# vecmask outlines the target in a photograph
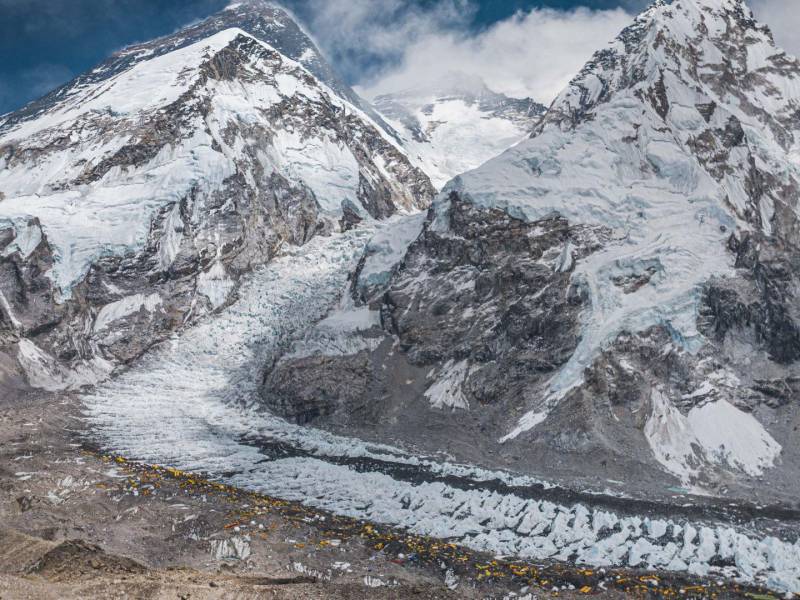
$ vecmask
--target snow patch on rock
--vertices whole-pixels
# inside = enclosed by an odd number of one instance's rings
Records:
[[[32,387],[49,391],[75,390],[95,384],[107,378],[113,369],[113,365],[100,357],[95,357],[89,361],[84,361],[70,368],[65,367],[54,357],[43,350],[27,339],[21,339],[17,346],[17,359],[26,375],[28,382]]]
[[[358,286],[363,289],[373,286],[379,286],[388,282],[396,267],[403,259],[411,243],[419,237],[426,219],[426,213],[418,213],[406,217],[396,222],[394,227],[378,231],[368,245],[365,252],[365,260],[359,273]]]
[[[712,463],[740,470],[751,476],[761,476],[765,469],[772,467],[781,452],[781,447],[755,418],[721,399],[692,408],[686,417],[675,407],[664,392],[655,388],[651,395],[652,409],[645,425],[644,433],[658,462],[688,484],[704,463]]]
[[[42,242],[43,238],[41,227],[37,224],[26,218],[21,219],[17,218],[10,221],[15,232],[15,236],[12,242],[3,250],[3,256],[9,256],[15,253],[19,253],[22,259],[28,258]]]
[[[208,270],[200,273],[197,279],[197,293],[207,298],[211,305],[212,309],[216,310],[226,303],[231,293],[235,287],[235,282],[228,274],[223,263],[217,259]]]
[[[117,321],[126,317],[142,309],[148,312],[153,312],[162,304],[162,299],[159,294],[154,293],[149,295],[137,294],[123,298],[112,303],[106,305],[101,309],[96,318],[93,327],[95,332],[100,332],[106,329]]]
[[[468,410],[469,406],[468,400],[463,392],[462,387],[469,371],[469,366],[467,360],[457,361],[449,360],[433,378],[435,382],[423,393],[430,402],[432,408],[437,409],[446,408]]]

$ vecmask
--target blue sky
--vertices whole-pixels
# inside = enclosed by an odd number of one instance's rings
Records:
[[[0,63],[0,113],[8,112],[41,95],[99,62],[112,52],[128,44],[168,33],[195,19],[200,19],[225,7],[230,0],[0,0],[0,56],[5,57]],[[469,23],[470,28],[477,29],[508,17],[518,10],[526,10],[536,6],[568,8],[576,3],[572,0],[485,0],[478,3]],[[364,57],[352,57],[342,67],[353,84],[359,79],[359,67],[380,68],[379,57],[370,57],[366,52]],[[316,3],[297,0],[290,0],[285,3],[309,23]],[[600,9],[620,5],[625,0],[595,0],[591,3]],[[436,2],[421,0],[419,4],[422,10],[433,10]]]
[[[367,95],[402,85],[421,76],[436,77],[442,69],[458,66],[490,79],[493,87],[517,95],[549,96],[598,47],[605,43],[648,0],[285,0],[285,4],[299,15],[343,76]],[[122,46],[174,31],[181,26],[224,8],[231,0],[0,0],[0,114],[13,110],[88,69]],[[752,0],[758,3],[787,6],[797,0]],[[429,56],[436,56],[439,67],[431,68]],[[516,62],[504,59],[518,54]],[[529,75],[534,71],[544,71],[538,76]]]

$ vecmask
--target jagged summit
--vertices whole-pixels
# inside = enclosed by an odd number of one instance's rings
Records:
[[[786,80],[793,80],[798,66],[797,61],[775,45],[769,28],[757,22],[751,11],[742,0],[660,0],[645,11],[606,48],[597,52],[580,73],[558,97],[543,124],[556,121],[563,126],[573,124],[597,105],[625,89],[642,89],[656,85],[679,85],[682,80],[690,80],[696,92],[725,102],[725,97],[740,97],[743,102],[742,111],[756,112],[759,104],[768,109],[761,117],[765,119],[764,126],[785,128],[793,126],[796,108],[787,96]]]
[[[334,70],[324,57],[308,32],[306,32],[288,9],[268,0],[246,0],[242,2],[233,2],[224,10],[197,26],[202,30],[211,30],[234,26],[244,30],[272,46],[286,56],[301,63],[318,78],[339,94],[344,96],[357,105],[363,107],[361,99],[337,76]]]
[[[192,24],[172,34],[143,43],[130,46],[117,52],[101,64],[70,82],[15,112],[5,116],[5,122],[0,123],[0,133],[21,122],[35,117],[68,99],[85,87],[99,83],[127,70],[140,63],[186,47],[228,29],[239,29],[266,43],[285,56],[300,63],[322,82],[335,92],[363,110],[372,113],[371,108],[346,84],[337,76],[312,39],[285,8],[265,0],[249,0],[233,3],[223,10],[198,23]]]

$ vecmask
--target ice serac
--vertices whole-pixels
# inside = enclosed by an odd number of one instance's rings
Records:
[[[740,0],[659,0],[589,62],[552,104],[529,138],[480,167],[454,179],[439,197],[421,231],[384,286],[354,285],[354,299],[381,313],[381,324],[368,334],[386,336],[375,352],[323,361],[330,372],[350,368],[362,388],[374,390],[374,406],[348,414],[354,400],[346,388],[326,388],[323,406],[291,405],[297,391],[292,371],[313,380],[314,358],[286,358],[275,369],[265,397],[285,415],[384,436],[405,437],[432,450],[446,450],[459,458],[552,472],[571,481],[626,481],[631,488],[665,491],[669,485],[701,486],[706,492],[751,495],[754,478],[768,478],[774,499],[790,499],[796,495],[800,454],[797,445],[800,339],[798,297],[798,182],[800,178],[800,63],[775,46],[770,33]]]
[[[398,134],[412,161],[428,174],[439,189],[455,176],[475,168],[527,137],[547,108],[529,98],[513,98],[490,90],[480,78],[453,71],[435,83],[379,95],[374,100],[375,107]]]
[[[0,335],[4,363],[16,360],[23,369],[49,364],[48,387],[75,387],[91,381],[90,372],[102,378],[115,364],[126,363],[182,325],[231,301],[241,275],[270,260],[284,244],[303,244],[313,236],[349,228],[360,222],[428,207],[435,191],[426,175],[410,163],[392,133],[334,73],[311,40],[283,9],[254,0],[234,5],[207,20],[160,39],[126,49],[69,84],[7,118],[0,125]],[[41,378],[27,370],[29,384]]]

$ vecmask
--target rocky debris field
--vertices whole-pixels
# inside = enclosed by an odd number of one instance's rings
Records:
[[[317,510],[217,483],[173,468],[133,463],[122,457],[104,455],[86,445],[76,403],[68,397],[58,400],[43,394],[3,402],[0,434],[0,599],[25,598],[238,598],[501,598],[598,597],[774,598],[764,591],[686,577],[640,571],[591,569],[567,564],[550,565],[508,561],[468,550],[455,544]]]

